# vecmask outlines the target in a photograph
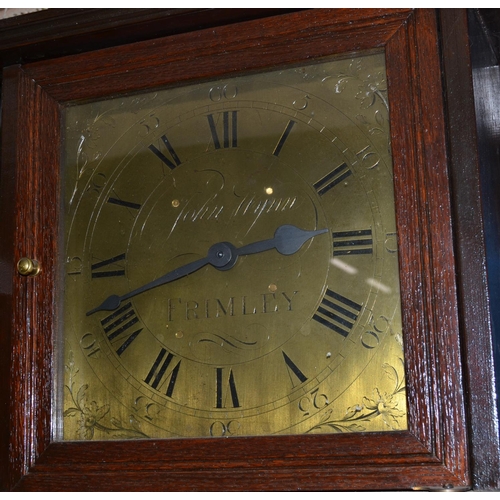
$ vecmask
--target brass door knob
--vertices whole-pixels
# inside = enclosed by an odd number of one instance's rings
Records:
[[[20,274],[24,276],[35,276],[39,273],[41,269],[38,261],[26,257],[22,257],[17,264],[17,269]]]

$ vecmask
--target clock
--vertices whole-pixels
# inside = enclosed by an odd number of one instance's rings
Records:
[[[309,10],[235,16],[225,11],[184,13],[179,28],[104,48],[7,67],[3,74],[1,260],[4,272],[1,322],[8,335],[2,338],[0,371],[7,382],[0,393],[6,424],[0,437],[2,483],[8,489],[140,489],[145,490],[220,489],[460,489],[470,487],[470,470],[451,201],[436,13],[431,10]],[[155,13],[170,26],[179,13]]]
[[[64,168],[64,283],[62,333],[65,378],[58,426],[62,427],[62,439],[91,439],[201,437],[405,430],[406,402],[392,167],[384,53],[368,54],[189,85],[68,107],[65,114]]]

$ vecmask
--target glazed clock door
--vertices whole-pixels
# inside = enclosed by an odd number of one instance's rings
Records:
[[[4,114],[12,125],[3,132],[2,209],[9,216],[1,256],[14,266],[23,256],[39,263],[41,271],[34,277],[15,273],[3,321],[10,331],[3,359],[9,390],[2,400],[9,409],[9,430],[0,442],[10,465],[4,475],[7,488],[30,489],[211,490],[314,489],[319,490],[467,488],[469,477],[453,250],[436,19],[433,11],[312,9],[202,29],[195,22],[187,31],[162,38],[7,68],[4,73]]]
[[[64,208],[65,273],[62,330],[66,376],[57,424],[64,439],[94,439],[232,436],[406,430],[406,401],[392,166],[384,54],[380,52],[234,78],[230,78],[70,107],[65,111]]]

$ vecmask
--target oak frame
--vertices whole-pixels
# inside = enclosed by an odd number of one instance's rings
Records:
[[[2,483],[6,489],[52,490],[117,489],[134,490],[306,489],[337,490],[430,488],[467,488],[470,484],[466,422],[464,402],[451,211],[436,18],[431,10],[346,9],[296,12],[208,29],[61,58],[4,69],[4,112],[2,186],[1,212],[6,221],[1,230],[0,257],[5,267],[0,305],[1,328],[10,335],[0,340],[1,376],[10,382],[1,389],[0,402],[7,411],[8,429],[1,432],[0,455],[9,464],[2,468]],[[56,329],[57,224],[60,109],[67,103],[224,75],[259,70],[330,54],[385,47],[391,109],[391,127],[397,208],[409,416],[409,431],[400,433],[242,438],[222,440],[198,439],[162,441],[55,443],[51,439],[52,371],[53,336]],[[42,262],[43,273],[34,279],[15,275],[15,261],[27,254]]]

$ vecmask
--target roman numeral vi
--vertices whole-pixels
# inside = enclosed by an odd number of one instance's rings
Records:
[[[240,407],[240,405],[235,383],[235,379],[232,371],[230,368],[228,376],[224,376],[224,368],[216,368],[216,408],[225,408],[226,406],[227,395],[224,395],[224,391],[226,387],[229,389],[229,393],[231,400],[232,406],[235,408]]]

